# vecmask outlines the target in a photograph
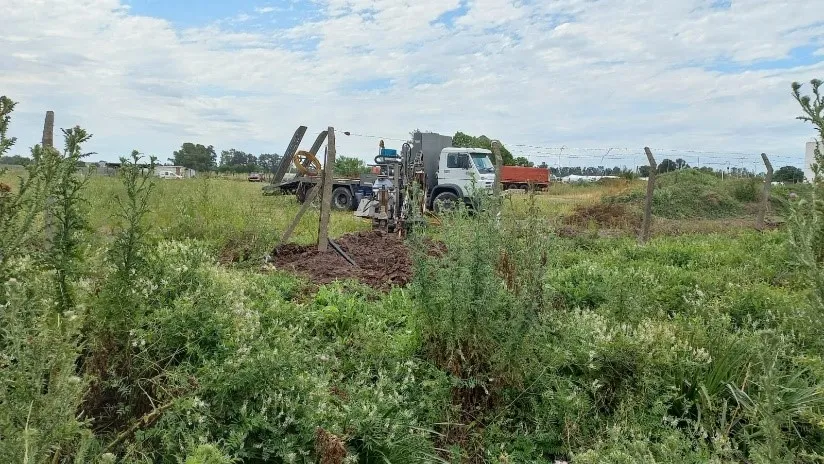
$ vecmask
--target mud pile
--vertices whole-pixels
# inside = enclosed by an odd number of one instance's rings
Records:
[[[340,247],[358,266],[353,266],[331,248],[327,253],[319,253],[316,246],[303,246],[288,244],[275,248],[271,253],[272,265],[277,269],[293,272],[308,277],[313,283],[320,284],[329,283],[336,280],[357,280],[376,289],[386,290],[394,286],[404,286],[411,280],[413,271],[410,251],[402,239],[395,234],[388,234],[378,231],[371,231],[345,235],[334,240]]]

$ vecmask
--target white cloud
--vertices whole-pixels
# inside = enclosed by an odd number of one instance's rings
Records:
[[[794,48],[824,43],[824,9],[810,9],[808,0],[777,2],[734,0],[729,9],[713,9],[709,0],[658,1],[650,0],[570,0],[546,1],[469,0],[467,13],[448,27],[434,21],[461,6],[461,0],[319,0],[318,19],[286,29],[238,31],[252,17],[239,12],[230,31],[221,20],[198,28],[180,29],[163,19],[135,16],[117,0],[0,0],[0,11],[8,12],[0,37],[0,91],[21,102],[11,128],[23,147],[37,142],[45,110],[56,110],[58,126],[81,124],[96,135],[88,148],[112,159],[135,148],[165,158],[185,140],[258,152],[281,152],[298,124],[309,125],[311,136],[328,125],[358,133],[404,138],[414,128],[493,135],[510,145],[660,147],[800,154],[811,130],[793,119],[798,112],[789,95],[789,83],[824,76],[824,61],[785,69],[757,69],[761,61],[786,59]],[[373,139],[339,137],[339,153],[371,157],[377,144]],[[353,84],[388,78],[394,87],[376,92],[352,92]],[[720,63],[743,71],[726,73],[711,70]],[[257,15],[276,12],[273,6],[256,7]]]

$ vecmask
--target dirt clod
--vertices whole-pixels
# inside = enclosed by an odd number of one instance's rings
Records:
[[[395,234],[389,234],[378,231],[371,231],[345,235],[334,240],[358,265],[354,267],[332,249],[325,253],[318,252],[316,246],[303,246],[292,244],[286,244],[273,250],[272,255],[273,264],[276,269],[288,270],[309,277],[315,284],[324,284],[339,280],[354,279],[379,290],[387,290],[392,287],[405,285],[412,279],[412,263],[410,251],[402,239]]]

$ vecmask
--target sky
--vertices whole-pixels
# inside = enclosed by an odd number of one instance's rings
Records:
[[[233,148],[253,153],[282,153],[299,124],[309,128],[302,147],[307,148],[320,131],[331,125],[337,130],[337,154],[370,159],[377,153],[378,137],[386,138],[387,147],[397,147],[416,129],[452,134],[457,131],[500,139],[515,155],[556,166],[644,164],[643,147],[650,146],[658,159],[682,157],[692,165],[759,167],[757,153],[768,152],[775,165],[802,165],[805,143],[814,137],[812,127],[794,119],[800,112],[790,93],[790,83],[824,77],[824,10],[817,0],[282,0],[197,1],[189,0],[0,0],[4,19],[0,34],[0,92],[19,102],[9,131],[20,140],[11,154],[25,154],[40,138],[45,111],[54,110],[58,127],[82,126],[95,135],[85,148],[96,153],[92,158],[114,161],[135,149],[164,161],[185,141],[214,146],[218,151]]]

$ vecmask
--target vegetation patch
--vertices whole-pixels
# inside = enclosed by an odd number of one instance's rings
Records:
[[[641,219],[640,214],[629,206],[621,203],[596,203],[587,205],[580,205],[575,208],[572,214],[564,218],[564,224],[573,226],[584,227],[595,226],[599,228],[620,229],[635,229],[640,226]]]
[[[723,218],[739,216],[744,212],[744,203],[757,201],[760,194],[756,188],[763,183],[750,179],[743,179],[731,181],[723,181],[717,176],[694,169],[684,169],[662,174],[656,178],[656,186],[653,199],[653,215],[670,219]],[[641,188],[626,193],[605,197],[602,201],[608,204],[629,204],[643,209],[645,194]]]

